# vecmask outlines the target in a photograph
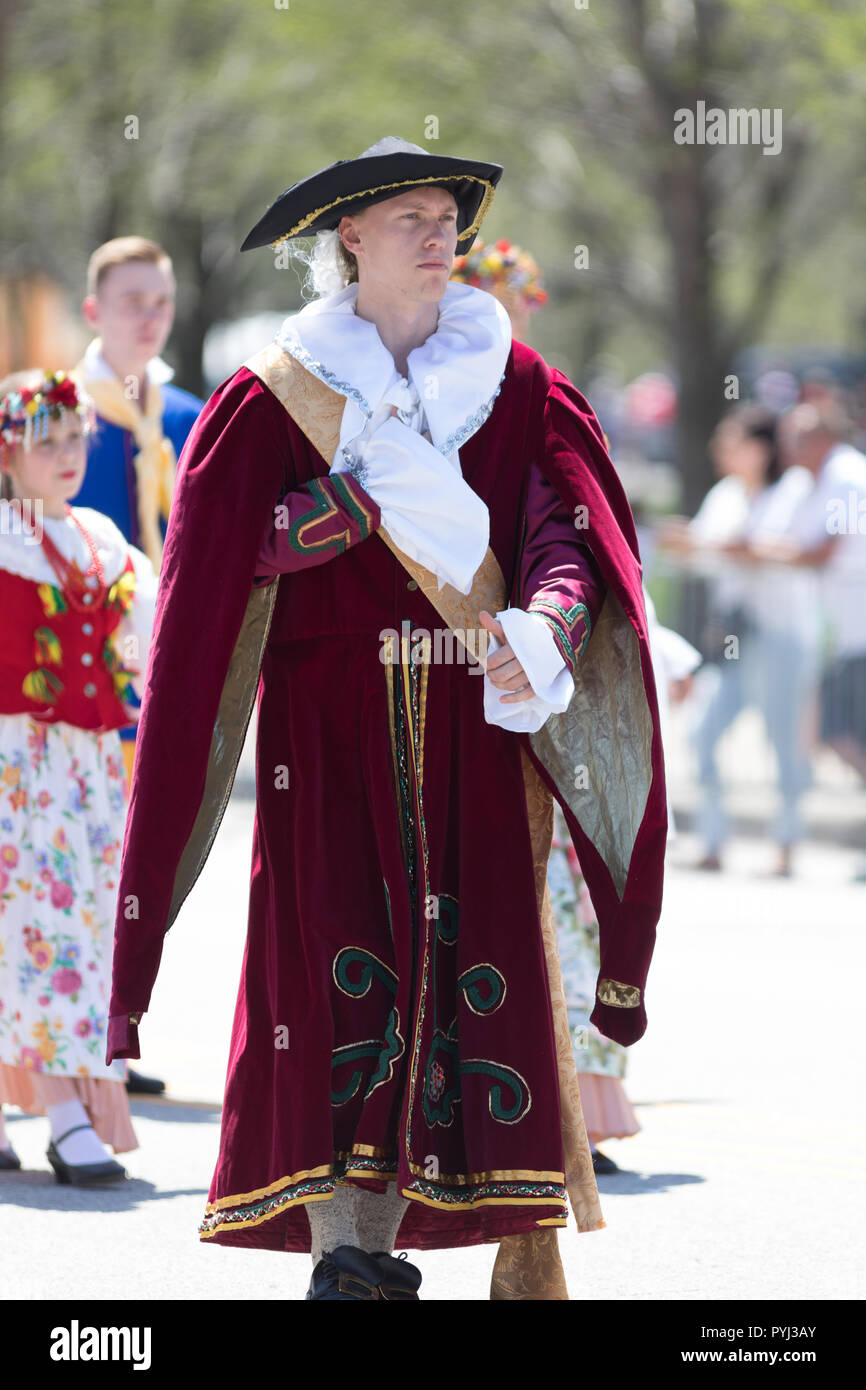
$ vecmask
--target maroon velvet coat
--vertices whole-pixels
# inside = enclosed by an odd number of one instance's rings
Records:
[[[220,1243],[301,1251],[311,1246],[304,1202],[328,1199],[337,1176],[375,1188],[394,1177],[411,1200],[397,1243],[420,1248],[465,1245],[564,1220],[565,1202],[557,1072],[521,763],[521,747],[534,758],[528,738],[485,723],[480,672],[467,664],[383,664],[381,634],[403,626],[435,632],[443,622],[375,532],[377,509],[360,490],[319,486],[329,467],[267,388],[244,368],[211,397],[184,450],[166,542],[121,870],[107,1057],[139,1057],[137,1026],[156,979],[177,866],[201,801],[216,710],[253,583],[283,567],[258,688],[257,797],[247,943],[233,1029],[219,1155],[200,1235]],[[515,342],[491,417],[460,449],[464,477],[490,508],[491,542],[514,605],[535,608],[550,620],[564,656],[579,649],[607,586],[612,587],[637,633],[652,727],[653,779],[621,899],[604,862],[566,806],[566,816],[601,922],[602,975],[643,990],[661,901],[665,806],[660,740],[633,522],[596,420],[579,391],[531,350]],[[598,1003],[592,1019],[609,1036],[628,1044],[646,1027],[642,996],[639,1009]],[[293,520],[289,547],[270,534],[274,506],[286,491]],[[578,534],[569,522],[576,504],[588,504],[591,524]],[[124,913],[131,894],[138,901],[137,919]],[[344,526],[327,520],[340,502]],[[298,525],[305,509],[314,530]]]

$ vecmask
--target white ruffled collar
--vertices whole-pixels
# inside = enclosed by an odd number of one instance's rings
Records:
[[[433,446],[447,457],[453,457],[463,443],[478,430],[490,414],[501,385],[511,345],[510,319],[498,300],[475,287],[449,282],[439,307],[438,329],[407,357],[408,379],[421,399]],[[315,301],[285,320],[275,341],[313,374],[347,398],[341,426],[340,448],[358,436],[388,393],[405,380],[397,371],[391,354],[383,344],[374,324],[358,317],[354,311],[359,286],[355,283],[334,294]]]
[[[57,583],[56,574],[38,540],[23,530],[4,500],[0,505],[0,568],[37,582]],[[72,510],[93,539],[107,579],[112,582],[123,570],[130,547],[111,518],[90,508],[74,506]],[[43,514],[41,520],[45,531],[67,560],[74,561],[84,569],[90,564],[90,553],[83,536],[69,514],[55,519]],[[25,519],[38,522],[38,516],[25,512]]]

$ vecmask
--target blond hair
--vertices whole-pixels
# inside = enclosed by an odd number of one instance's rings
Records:
[[[88,263],[87,278],[87,295],[96,296],[108,272],[115,267],[131,263],[140,262],[160,265],[173,275],[173,264],[168,254],[158,243],[139,236],[128,236],[115,238],[103,244],[93,252]]]
[[[306,300],[324,297],[337,293],[358,280],[358,271],[356,257],[346,249],[337,230],[325,230],[316,234],[315,240],[311,246],[308,238],[304,241],[296,240],[284,243],[284,248],[292,258],[306,268],[302,283],[302,297]]]

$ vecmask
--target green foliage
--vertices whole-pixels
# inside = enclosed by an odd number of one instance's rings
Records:
[[[544,268],[553,303],[535,320],[535,343],[579,378],[588,358],[602,350],[618,352],[627,373],[666,363],[683,373],[698,341],[705,345],[708,372],[718,374],[736,349],[783,325],[813,324],[819,286],[818,334],[843,342],[866,316],[862,276],[852,281],[863,196],[860,164],[865,125],[866,11],[857,0],[629,0],[577,9],[572,0],[546,0],[530,5],[382,0],[366,7],[335,0],[246,0],[150,0],[71,0],[60,10],[41,2],[0,13],[6,100],[0,119],[6,155],[0,175],[0,233],[7,265],[47,267],[78,298],[89,251],[108,236],[134,231],[160,239],[174,256],[183,292],[177,329],[185,362],[193,361],[209,322],[262,309],[289,309],[299,302],[296,276],[275,270],[268,251],[237,255],[242,237],[268,204],[293,181],[333,159],[351,157],[388,132],[443,151],[498,159],[507,169],[484,232],[528,245]],[[718,105],[783,109],[783,153],[767,157],[757,147],[681,147],[672,142],[674,111],[699,99]],[[589,246],[589,270],[574,269],[574,246]],[[125,139],[124,121],[137,115],[139,139]],[[427,140],[427,118],[438,119],[438,140]]]

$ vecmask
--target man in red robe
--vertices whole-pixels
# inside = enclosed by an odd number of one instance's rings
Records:
[[[391,138],[286,190],[250,235],[243,249],[318,232],[344,283],[287,320],[279,336],[211,396],[182,455],[166,544],[121,869],[107,1058],[138,1055],[138,1027],[158,971],[163,938],[205,860],[226,804],[254,698],[258,706],[257,797],[247,943],[233,1029],[219,1155],[200,1236],[216,1243],[314,1253],[313,1298],[415,1297],[420,1274],[389,1256],[396,1243],[422,1249],[478,1243],[529,1232],[553,1240],[571,1202],[579,1230],[603,1226],[580,1105],[545,886],[554,795],[561,803],[599,916],[602,959],[593,1022],[624,1045],[646,1029],[643,993],[660,909],[666,821],[662,755],[633,520],[592,410],[566,377],[510,337],[506,313],[489,294],[448,282],[455,248],[468,251],[502,170],[498,166],[438,156]]]

